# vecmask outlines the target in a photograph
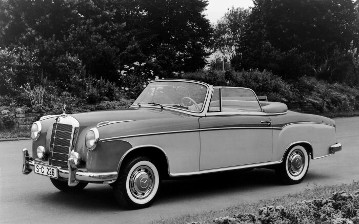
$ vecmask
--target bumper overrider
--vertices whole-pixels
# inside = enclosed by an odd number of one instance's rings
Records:
[[[342,150],[342,145],[341,143],[337,143],[329,147],[329,152],[330,154],[334,154],[334,153]]]
[[[79,181],[83,182],[102,183],[112,183],[116,180],[118,176],[118,172],[89,172],[81,170],[78,170],[73,159],[70,158],[68,161],[68,169],[64,169],[57,166],[58,172],[58,178],[65,179],[69,180],[67,185],[72,186],[76,185]],[[34,168],[35,164],[35,160],[29,156],[28,150],[25,148],[23,151],[23,162],[22,173],[27,175],[27,174],[31,173]],[[39,161],[36,161],[36,164],[49,165]]]

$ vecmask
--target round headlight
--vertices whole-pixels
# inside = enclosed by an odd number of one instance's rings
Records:
[[[36,140],[37,140],[40,135],[42,126],[41,127],[41,123],[38,121],[36,122],[34,122],[31,127],[31,139],[35,141]]]
[[[85,144],[87,148],[87,149],[92,150],[96,147],[96,144],[99,139],[99,133],[97,128],[93,128],[89,130],[86,135],[85,140]]]
[[[45,156],[45,148],[42,146],[38,146],[37,151],[37,157],[41,159],[43,159]]]

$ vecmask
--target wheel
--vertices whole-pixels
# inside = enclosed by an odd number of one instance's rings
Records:
[[[153,162],[149,159],[145,157],[137,157],[128,162],[120,172],[117,180],[114,184],[114,194],[117,201],[122,207],[130,209],[138,209],[147,207],[152,204],[159,189],[160,181],[159,171]]]
[[[288,184],[296,184],[301,182],[304,178],[309,168],[309,156],[306,150],[303,146],[297,145],[291,148],[286,154],[282,163],[276,170],[276,171],[280,178],[283,183]]]
[[[85,188],[88,184],[89,183],[80,182],[75,186],[68,186],[68,182],[67,181],[63,181],[56,179],[50,178],[51,181],[54,186],[61,191],[71,193],[75,193],[79,192]]]
[[[193,105],[194,105],[196,110],[199,111],[200,111],[201,108],[199,106],[192,98],[188,97],[183,97],[181,100],[181,104],[185,106],[186,106],[184,102],[185,99],[186,101],[186,99],[190,101],[192,104]]]

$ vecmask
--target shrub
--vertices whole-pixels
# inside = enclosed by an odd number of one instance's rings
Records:
[[[45,88],[42,86],[36,86],[32,88],[31,89],[29,82],[22,87],[25,97],[27,97],[34,112],[39,112],[43,111],[44,101],[44,96],[46,92]]]
[[[217,224],[242,223],[259,223],[263,224],[278,223],[284,224],[285,223],[289,224],[294,223],[342,223],[340,224],[358,223],[359,219],[359,191],[351,195],[345,192],[334,192],[330,198],[324,199],[317,199],[298,202],[287,207],[279,206],[266,206],[258,209],[258,215],[248,214],[238,214],[231,217],[228,216],[216,218],[213,222]]]
[[[278,101],[287,102],[293,98],[294,94],[292,90],[292,86],[286,82],[278,76],[274,75],[270,72],[267,71],[251,70],[250,71],[232,72],[229,84],[235,86],[241,86],[253,89],[258,95],[267,95],[270,101]]]
[[[213,71],[201,72],[189,73],[182,75],[182,78],[196,80],[205,82],[213,85],[224,86],[240,86],[250,88],[254,90],[257,95],[264,95],[268,96],[269,100],[274,101],[279,101],[286,102],[293,98],[294,94],[292,91],[292,86],[284,81],[279,77],[274,75],[270,72],[266,71],[261,72],[258,70],[252,70],[248,71],[244,71],[240,72],[228,71],[224,72],[218,71]]]
[[[149,81],[155,79],[155,77],[154,73],[149,64],[145,63],[135,62],[133,64],[129,65],[124,65],[118,72],[119,77],[118,81],[122,91],[125,95],[128,98],[133,99],[137,97],[142,91],[145,88]]]

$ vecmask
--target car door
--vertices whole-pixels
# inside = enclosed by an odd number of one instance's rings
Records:
[[[206,170],[246,165],[269,162],[272,158],[272,131],[270,118],[262,112],[256,97],[252,90],[244,88],[224,88],[215,90],[210,105],[207,116],[199,118],[201,147],[200,160],[200,170]],[[214,111],[210,108],[215,108]]]

